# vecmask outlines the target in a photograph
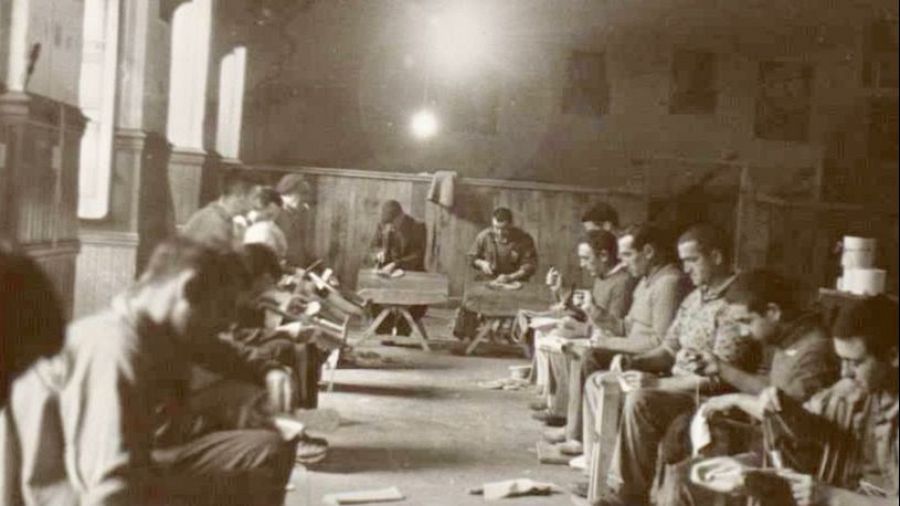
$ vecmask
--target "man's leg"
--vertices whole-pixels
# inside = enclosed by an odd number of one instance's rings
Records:
[[[550,414],[556,417],[563,418],[567,416],[569,385],[569,362],[566,358],[565,354],[560,351],[553,350],[548,353],[549,362],[550,380],[550,394],[548,398],[548,410]]]
[[[548,353],[544,344],[548,338],[546,334],[537,330],[534,334],[534,363],[536,371],[536,384],[538,391],[538,395],[545,396],[549,394],[549,358]]]
[[[452,332],[454,336],[460,339],[471,339],[475,337],[478,325],[478,318],[477,314],[461,306],[457,311]]]
[[[583,394],[588,377],[594,373],[608,368],[614,353],[604,349],[590,349],[579,359],[571,359],[570,367],[569,394],[566,435],[568,440],[584,441],[583,436],[584,431]]]
[[[626,394],[623,406],[622,417],[609,474],[609,484],[622,499],[641,504],[647,500],[657,462],[658,446],[670,423],[681,414],[693,410],[695,403],[694,395],[687,392],[676,392],[657,389],[642,389]]]
[[[160,468],[162,479],[153,495],[160,498],[159,505],[260,506],[282,505],[284,498],[286,485],[293,467],[297,441],[284,441],[278,432],[266,430],[237,430],[210,433],[181,446],[155,450],[152,459]]]
[[[586,492],[589,499],[595,499],[606,490],[606,477],[619,428],[621,405],[623,397],[619,382],[620,372],[598,371],[590,376],[585,384],[583,410],[583,451],[587,462],[590,479],[586,484]]]

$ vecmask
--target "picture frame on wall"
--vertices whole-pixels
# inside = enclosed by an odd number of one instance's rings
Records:
[[[796,62],[767,61],[760,63],[758,75],[758,89],[754,122],[754,136],[759,139],[795,142],[808,142],[813,78],[814,71],[812,65]]]

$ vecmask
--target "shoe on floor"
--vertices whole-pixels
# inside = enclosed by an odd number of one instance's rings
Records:
[[[535,411],[539,411],[546,410],[548,404],[546,399],[537,399],[530,402],[528,406],[531,410]]]
[[[587,498],[589,493],[589,482],[585,481],[580,481],[571,484],[570,491],[575,495],[583,498]]]
[[[300,437],[297,444],[296,457],[296,462],[305,465],[314,464],[322,461],[327,456],[328,444],[325,439],[305,435]]]
[[[554,428],[549,428],[544,431],[542,435],[544,440],[550,443],[561,443],[566,441],[566,430],[564,427]]]
[[[551,427],[560,427],[566,425],[566,418],[554,415],[546,410],[542,411],[537,411],[532,414],[532,418],[536,420],[541,421],[545,424]]]
[[[583,454],[583,446],[581,442],[576,440],[568,440],[558,444],[557,447],[562,454],[567,455],[574,456],[578,456]]]
[[[587,469],[587,461],[584,455],[576,457],[569,461],[569,466],[575,469],[583,470]]]

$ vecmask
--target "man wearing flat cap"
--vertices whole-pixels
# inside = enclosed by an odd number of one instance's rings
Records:
[[[311,250],[312,239],[310,219],[310,211],[314,198],[312,186],[302,174],[287,174],[281,178],[276,187],[276,191],[282,196],[283,204],[283,210],[276,219],[276,224],[285,234],[287,241],[287,252],[285,258],[288,265],[299,267],[305,267],[314,259]]]

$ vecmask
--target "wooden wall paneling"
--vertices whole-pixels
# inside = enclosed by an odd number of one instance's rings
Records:
[[[355,286],[356,275],[365,259],[383,200],[391,198],[398,200],[414,218],[424,221],[427,231],[426,266],[428,270],[446,274],[450,280],[451,297],[460,297],[466,278],[472,273],[465,256],[478,233],[490,224],[491,211],[502,204],[512,210],[518,223],[535,238],[539,256],[538,276],[542,277],[551,264],[574,273],[580,272],[574,250],[576,238],[581,234],[580,215],[596,201],[603,200],[618,208],[624,220],[641,221],[646,214],[644,198],[636,195],[608,194],[571,186],[485,180],[458,180],[454,208],[446,209],[424,200],[431,180],[426,177],[407,174],[374,173],[355,170],[317,169],[301,169],[314,183],[317,201],[311,214],[315,254],[326,261],[349,287]],[[261,169],[284,173],[287,168],[270,168]]]
[[[77,259],[77,265],[79,282],[77,286],[77,296],[75,300],[75,316],[80,317],[102,309],[110,303],[110,299],[132,283],[136,275],[138,235],[134,233],[115,232],[82,233],[82,252]]]

